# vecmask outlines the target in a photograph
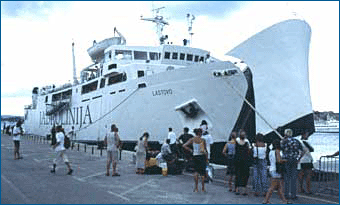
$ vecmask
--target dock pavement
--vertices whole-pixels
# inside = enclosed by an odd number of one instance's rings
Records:
[[[127,152],[123,151],[121,159],[118,165],[118,171],[121,176],[105,176],[106,170],[106,153],[105,149],[101,155],[99,150],[89,147],[85,153],[83,147],[79,150],[75,147],[66,151],[72,167],[74,171],[72,175],[67,175],[67,169],[64,163],[58,163],[55,174],[50,173],[54,152],[51,148],[48,141],[25,137],[21,140],[20,151],[23,159],[17,160],[13,160],[13,144],[12,137],[2,133],[1,138],[1,203],[4,204],[261,204],[264,197],[255,197],[251,192],[248,196],[236,195],[228,191],[224,184],[224,180],[215,178],[213,182],[206,185],[207,192],[193,193],[194,180],[191,173],[186,173],[179,175],[170,175],[166,176],[158,175],[137,175],[135,172],[135,166],[131,152]],[[295,204],[339,204],[339,199],[330,197],[298,195],[298,199],[292,202]],[[277,204],[282,202],[274,192],[270,203]],[[216,173],[223,172],[216,165]]]

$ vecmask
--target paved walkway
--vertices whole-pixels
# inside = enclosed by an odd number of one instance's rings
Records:
[[[233,193],[228,192],[224,185],[223,180],[217,178],[213,183],[207,184],[207,192],[193,193],[193,178],[189,172],[182,175],[170,176],[154,175],[139,175],[135,174],[135,166],[132,162],[132,155],[128,152],[123,152],[122,159],[119,163],[118,170],[121,175],[120,177],[105,177],[106,151],[100,156],[100,150],[94,149],[94,153],[92,156],[92,148],[88,146],[85,154],[83,144],[78,152],[75,148],[66,152],[71,162],[74,171],[72,176],[66,175],[67,171],[66,167],[63,163],[58,166],[55,174],[50,173],[54,153],[47,142],[24,138],[22,141],[20,149],[23,157],[21,160],[13,160],[13,143],[10,136],[6,135],[1,135],[1,203],[9,204],[18,203],[51,204],[148,204],[259,204],[263,201],[263,197],[245,196],[238,196]],[[335,200],[313,196],[302,196],[293,203],[306,204],[337,204],[340,202]],[[274,192],[271,203],[281,203],[278,197]]]

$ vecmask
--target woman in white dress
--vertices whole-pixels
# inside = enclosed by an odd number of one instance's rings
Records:
[[[149,135],[146,131],[141,138],[140,136],[138,143],[137,142],[136,159],[136,174],[143,174],[144,172],[145,166],[146,154],[148,146],[148,139]]]

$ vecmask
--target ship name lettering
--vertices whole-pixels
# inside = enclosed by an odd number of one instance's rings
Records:
[[[160,96],[164,95],[165,96],[172,95],[173,92],[172,89],[161,89],[163,90],[158,90],[152,91],[152,95],[155,96]]]
[[[47,115],[44,111],[40,112],[40,117],[39,124],[42,125],[53,125],[57,124],[62,125],[79,125],[80,128],[84,124],[88,124],[86,123],[92,124],[92,121],[90,109],[89,105],[85,106],[87,107],[81,107],[83,106],[70,108],[56,113],[52,115]]]

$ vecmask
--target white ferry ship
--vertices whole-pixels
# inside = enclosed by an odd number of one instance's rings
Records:
[[[339,133],[339,121],[335,120],[328,120],[326,121],[316,121],[315,126],[315,128],[316,132],[325,133]]]
[[[271,137],[274,128],[281,132],[284,127],[309,129],[314,131],[314,123],[308,119],[313,116],[310,100],[308,76],[308,58],[310,34],[310,28],[305,21],[294,19],[279,23],[257,34],[228,53],[225,60],[213,58],[209,51],[184,45],[167,44],[167,36],[162,34],[163,26],[168,24],[160,15],[153,18],[143,19],[157,24],[160,46],[128,46],[126,38],[115,29],[118,35],[93,44],[87,51],[94,63],[81,71],[79,83],[74,66],[74,82],[60,87],[49,86],[33,89],[32,104],[25,107],[25,128],[27,133],[44,136],[49,134],[53,124],[60,124],[69,132],[74,125],[76,133],[76,141],[94,143],[103,140],[111,124],[116,124],[126,149],[132,149],[138,138],[145,131],[150,133],[150,143],[162,144],[167,136],[168,127],[172,127],[179,137],[184,127],[197,128],[204,119],[208,122],[209,132],[214,138],[211,157],[217,159],[232,130],[245,129],[251,138],[259,131]],[[285,100],[287,90],[291,93]],[[296,101],[302,106],[295,106]],[[302,85],[301,89],[294,87]]]

